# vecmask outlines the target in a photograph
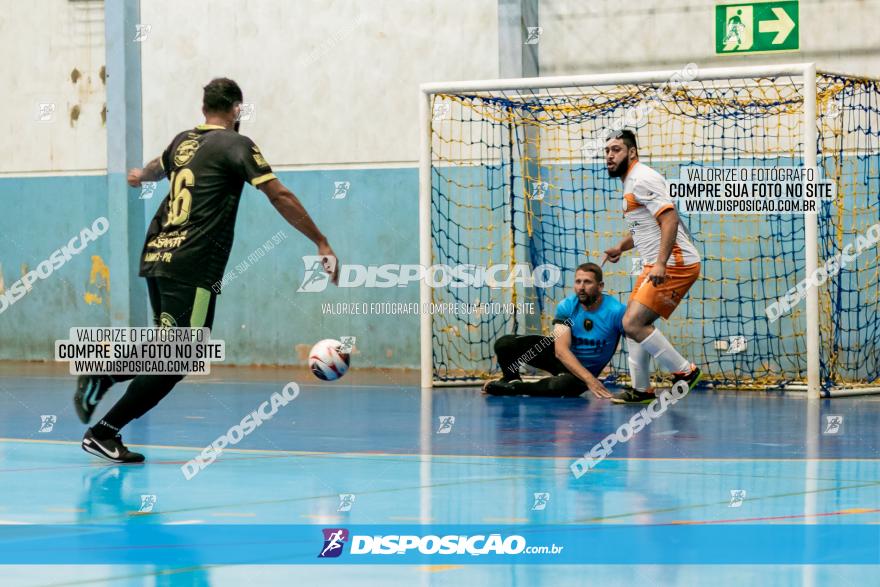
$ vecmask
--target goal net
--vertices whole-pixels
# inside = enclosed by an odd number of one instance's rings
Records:
[[[824,389],[875,384],[880,376],[880,300],[880,264],[876,248],[872,246],[818,288],[818,327],[810,331],[808,304],[801,302],[772,322],[765,311],[806,277],[812,250],[820,267],[880,220],[880,81],[787,67],[653,73],[445,84],[423,85],[422,212],[422,261],[435,265],[559,267],[559,283],[458,283],[423,285],[422,299],[447,309],[423,317],[422,364],[434,382],[474,380],[493,375],[497,370],[492,344],[504,334],[549,334],[555,305],[572,292],[574,267],[586,261],[600,262],[604,251],[625,236],[620,180],[609,177],[604,165],[604,140],[615,130],[628,127],[637,135],[640,159],[670,180],[679,178],[685,166],[817,166],[820,174],[836,183],[836,199],[820,204],[818,215],[788,214],[679,214],[702,256],[702,275],[670,319],[657,324],[682,354],[701,366],[711,382],[734,387],[804,385],[808,377],[808,332],[817,336],[819,382]],[[605,264],[605,291],[626,302],[639,270],[636,249],[614,264]],[[628,380],[625,344],[620,345],[606,376]],[[816,94],[815,108],[804,102],[807,86]],[[810,221],[819,229],[814,243],[808,238]]]

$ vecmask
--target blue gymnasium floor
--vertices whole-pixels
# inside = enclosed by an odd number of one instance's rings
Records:
[[[7,366],[0,384],[0,524],[190,524],[194,525],[309,524],[319,528],[356,525],[475,524],[494,527],[554,524],[676,525],[737,524],[857,524],[880,530],[880,396],[813,401],[809,417],[824,423],[826,415],[843,415],[843,428],[833,436],[807,426],[809,402],[801,395],[695,391],[585,476],[575,480],[567,466],[639,409],[583,399],[487,398],[473,389],[436,389],[429,400],[409,381],[382,372],[368,385],[349,375],[338,383],[322,384],[303,371],[223,369],[209,377],[185,381],[149,415],[124,429],[125,441],[147,455],[146,465],[112,466],[84,453],[78,445],[84,429],[71,409],[73,377],[55,374],[17,375]],[[338,565],[323,559],[322,564],[258,566],[215,564],[0,566],[0,586],[118,585],[462,585],[674,585],[847,585],[876,581],[877,565],[816,565],[604,564],[585,566],[492,564]],[[301,395],[191,480],[185,480],[179,467],[291,380],[301,384]],[[101,415],[125,389],[124,383],[110,391],[96,414]],[[340,494],[356,495],[350,512],[339,512]],[[451,432],[438,434],[439,417],[455,416]],[[533,510],[535,492],[550,493],[545,509]],[[51,431],[40,432],[41,415],[57,416]],[[152,512],[140,512],[143,494],[156,496]],[[731,508],[732,490],[746,491],[742,504]]]

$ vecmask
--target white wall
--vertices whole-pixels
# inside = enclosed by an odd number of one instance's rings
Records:
[[[880,18],[880,0],[800,0],[800,51],[771,54],[724,56],[715,55],[715,4],[734,4],[734,0],[640,0],[634,3],[615,0],[540,0],[540,23],[544,30],[540,40],[541,75],[585,74],[618,71],[637,71],[663,69],[678,69],[691,61],[703,67],[815,61],[820,69],[853,73],[880,77],[880,34],[876,31]]]
[[[27,2],[0,0],[0,55],[5,107],[0,122],[0,173],[29,173],[101,170],[106,169],[106,134],[101,115],[105,99],[105,88],[99,74],[105,60],[104,45],[103,2],[56,0],[36,0]],[[37,121],[40,103],[54,103],[55,111],[50,122]],[[76,106],[81,111],[74,122],[71,112]],[[74,68],[79,72],[78,82],[71,81]]]
[[[201,87],[215,76],[229,76],[241,84],[246,102],[255,103],[255,119],[242,123],[242,132],[257,141],[273,167],[413,162],[418,160],[418,84],[427,81],[498,77],[497,9],[495,0],[448,2],[400,0],[305,0],[242,3],[236,0],[181,2],[174,0],[142,0],[142,22],[152,26],[150,36],[143,44],[145,157],[157,155],[177,132],[201,122]]]
[[[201,87],[212,77],[225,74],[240,81],[247,101],[256,103],[255,120],[243,124],[243,131],[255,139],[275,166],[414,163],[417,158],[417,85],[422,82],[498,76],[497,0],[266,0],[244,3],[237,0],[141,0],[142,22],[153,27],[143,45],[145,155],[157,154],[176,132],[200,122]],[[636,3],[605,0],[540,0],[542,75],[673,68],[695,61],[700,67],[814,60],[823,68],[880,76],[880,39],[875,28],[880,19],[880,0],[801,0],[801,50],[790,54],[717,57],[714,53],[714,2],[702,0],[646,0]],[[0,125],[0,174],[98,172],[106,168],[106,132],[101,116],[106,91],[98,73],[104,64],[103,2],[79,0],[0,0],[0,47],[6,106]],[[53,122],[37,122],[38,103],[55,103]],[[73,107],[81,109],[78,120],[70,120]],[[70,80],[74,68],[81,74],[76,84]]]

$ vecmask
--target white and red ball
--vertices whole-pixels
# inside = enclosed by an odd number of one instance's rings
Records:
[[[350,363],[350,354],[346,352],[341,352],[342,342],[332,339],[325,339],[316,343],[309,352],[309,366],[313,373],[320,379],[328,381],[339,379],[345,374],[349,367]]]

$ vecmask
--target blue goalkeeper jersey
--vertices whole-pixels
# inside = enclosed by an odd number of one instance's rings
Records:
[[[572,340],[570,349],[583,366],[595,376],[598,376],[611,359],[617,348],[620,336],[624,334],[622,320],[626,307],[614,297],[603,293],[601,306],[595,311],[589,311],[579,302],[576,294],[571,295],[558,304],[553,322],[555,324],[563,323],[570,325]]]

